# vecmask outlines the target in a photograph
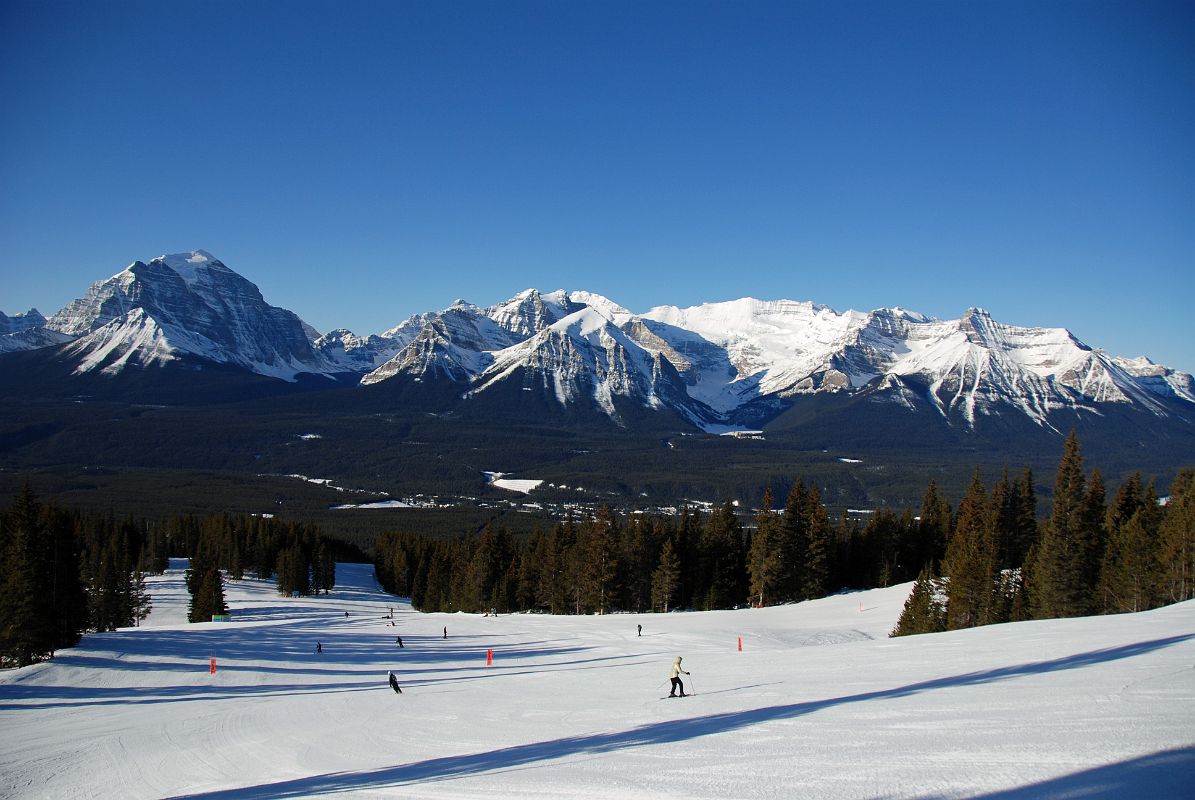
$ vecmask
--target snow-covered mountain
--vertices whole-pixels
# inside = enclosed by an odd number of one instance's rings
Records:
[[[955,320],[940,320],[901,308],[841,312],[810,302],[745,298],[685,308],[659,306],[639,315],[607,298],[585,291],[523,292],[485,309],[459,299],[446,309],[417,314],[381,334],[363,337],[341,328],[320,337],[291,312],[267,304],[256,286],[203,250],[137,262],[91,289],[47,320],[34,310],[11,318],[0,315],[0,352],[46,348],[74,365],[75,372],[117,373],[131,365],[142,367],[192,357],[293,381],[300,373],[357,375],[366,387],[395,380],[444,385],[451,390],[436,395],[475,404],[516,391],[533,392],[560,407],[584,407],[622,423],[620,407],[669,412],[707,431],[762,426],[807,397],[851,398],[931,414],[960,429],[977,429],[989,418],[1011,415],[1045,429],[1057,429],[1052,417],[1062,411],[1098,416],[1112,409],[1129,409],[1190,426],[1195,414],[1195,387],[1191,376],[1142,359],[1118,358],[1084,344],[1063,328],[1028,328],[1002,324],[977,307]]]
[[[341,368],[312,346],[306,325],[292,312],[267,304],[256,286],[203,250],[164,255],[147,262],[136,261],[116,275],[92,285],[85,296],[69,303],[45,324],[45,329],[74,339],[62,349],[65,356],[76,363],[76,373],[98,371],[114,375],[130,365],[162,365],[187,356],[235,366],[258,374],[292,380],[300,373],[334,373]]]
[[[5,335],[44,326],[46,322],[45,317],[34,307],[25,312],[10,317],[0,311],[0,335]]]
[[[46,329],[47,319],[36,309],[31,309],[25,312],[9,317],[0,311],[0,353],[29,350],[60,344],[69,341],[71,337]]]
[[[880,402],[895,400],[913,409],[909,396],[926,403],[945,419],[972,428],[986,417],[1012,411],[1048,429],[1052,413],[1064,410],[1098,413],[1103,404],[1123,404],[1164,418],[1195,403],[1191,377],[1141,359],[1120,359],[1089,347],[1063,328],[1027,328],[1000,324],[982,309],[972,308],[959,320],[939,320],[902,308],[839,312],[810,302],[745,299],[686,308],[663,306],[638,315],[599,295],[579,291],[543,294],[531,289],[486,310],[459,302],[446,311],[414,317],[386,335],[401,336],[420,331],[397,356],[362,380],[372,385],[399,375],[444,377],[465,385],[467,398],[479,398],[502,382],[517,379],[525,388],[544,387],[564,406],[584,399],[616,418],[612,399],[618,396],[647,408],[667,408],[708,431],[762,423],[803,396],[825,394],[861,395]],[[496,324],[507,336],[497,335],[489,325]]]

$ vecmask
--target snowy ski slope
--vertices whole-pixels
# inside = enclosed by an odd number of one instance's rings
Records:
[[[279,598],[270,583],[252,580],[227,584],[234,622],[188,625],[180,562],[152,583],[155,611],[143,627],[90,636],[51,662],[0,674],[0,796],[22,798],[481,798],[1151,798],[1195,797],[1195,603],[1135,615],[1013,624],[931,636],[888,639],[910,585],[761,610],[587,617],[423,615],[377,589],[369,565],[338,565],[338,589],[327,598]],[[683,655],[692,698],[663,700],[674,656]],[[388,689],[387,670],[396,673],[404,694]]]

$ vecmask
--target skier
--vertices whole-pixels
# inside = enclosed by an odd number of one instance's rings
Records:
[[[443,630],[443,639],[447,640],[447,632],[446,625]]]
[[[318,642],[315,650],[316,654],[322,654],[322,643]]]
[[[637,627],[638,631],[638,636],[640,636],[641,638],[642,632],[642,625],[638,623]]]
[[[683,657],[677,656],[673,664],[671,671],[671,689],[669,697],[675,697],[678,689],[680,698],[686,696],[682,680],[679,676],[682,674],[689,675],[688,671],[683,670],[681,663]]]
[[[396,643],[400,648],[404,648],[404,647],[401,636],[397,636],[399,637],[396,637]]]
[[[390,686],[394,691],[396,693],[401,694],[402,691],[393,672],[389,672],[388,678]]]

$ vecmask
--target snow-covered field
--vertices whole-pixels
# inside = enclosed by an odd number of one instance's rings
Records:
[[[0,674],[0,796],[60,798],[391,798],[1032,798],[1195,797],[1195,603],[1134,615],[1007,625],[929,636],[887,640],[909,586],[843,595],[793,606],[724,612],[588,617],[421,615],[377,589],[369,566],[339,564],[337,590],[328,598],[279,598],[269,583],[247,580],[226,588],[235,622],[187,625],[180,565],[152,583],[155,611],[143,627],[90,636],[52,662]],[[692,698],[666,700],[668,667],[683,654]],[[396,696],[385,683],[388,669],[397,675],[404,692]]]

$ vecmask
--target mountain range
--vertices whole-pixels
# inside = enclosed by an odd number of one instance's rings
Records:
[[[132,263],[47,319],[35,310],[0,320],[0,353],[33,352],[68,369],[69,376],[101,375],[116,381],[124,374],[184,363],[193,374],[215,366],[289,382],[321,376],[329,386],[401,386],[431,410],[486,405],[490,398],[533,401],[537,414],[565,411],[601,416],[624,428],[645,416],[664,415],[700,431],[715,433],[782,426],[792,410],[816,398],[858,401],[900,415],[927,416],[955,429],[971,432],[1012,417],[1055,433],[1072,424],[1075,415],[1096,419],[1124,411],[1187,428],[1195,417],[1193,377],[1141,358],[1121,358],[1084,344],[1065,329],[1003,325],[981,308],[971,308],[958,320],[940,320],[901,308],[838,312],[817,303],[746,298],[685,308],[662,306],[637,314],[604,297],[584,291],[525,291],[487,309],[459,300],[442,310],[417,314],[381,334],[360,336],[342,328],[321,335],[290,311],[267,304],[257,287],[206,251],[198,250]]]
[[[816,486],[833,511],[917,507],[930,479],[957,501],[974,469],[1030,468],[1045,493],[1068,432],[1077,431],[1085,454],[1113,486],[1138,470],[1167,486],[1178,470],[1195,465],[1195,392],[1191,376],[1149,361],[1114,356],[1078,340],[1065,329],[1006,326],[978,307],[947,321],[900,308],[840,312],[811,302],[744,298],[689,307],[661,306],[637,313],[593,292],[528,289],[486,308],[463,301],[412,316],[384,332],[363,336],[342,328],[320,334],[291,311],[270,305],[255,285],[206,252],[198,250],[136,262],[92,286],[48,319],[35,310],[0,319],[0,491],[15,491],[26,476],[54,501],[134,514],[220,511],[287,512],[330,529],[358,535],[367,516],[378,531],[395,525],[395,510],[344,512],[341,489],[362,492],[364,501],[395,500],[405,524],[448,532],[492,522],[524,530],[605,504],[649,513],[698,501],[758,503],[765,486],[782,498],[798,478]]]

